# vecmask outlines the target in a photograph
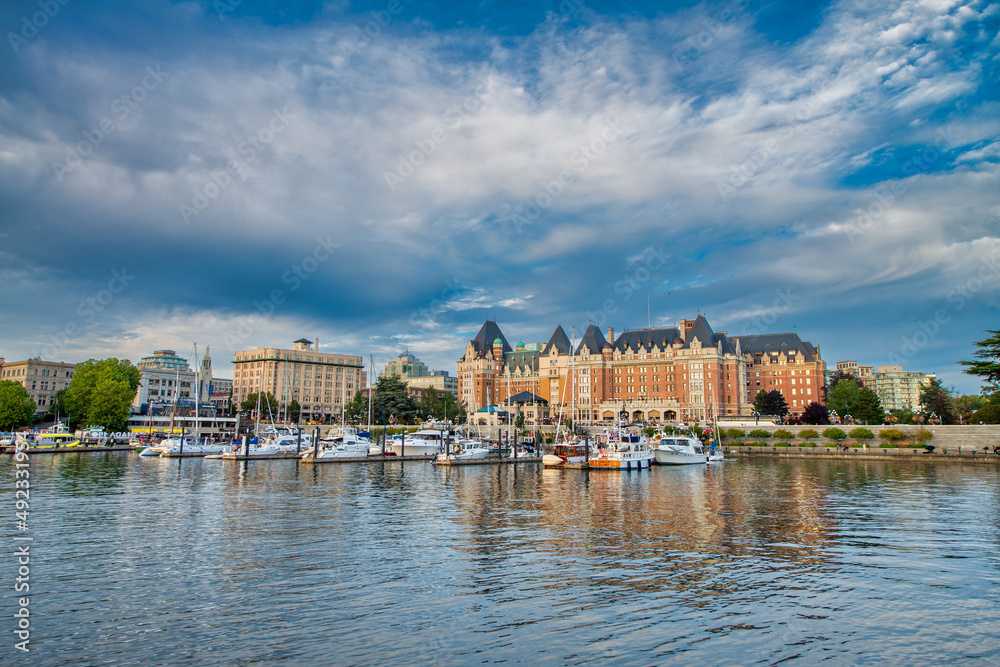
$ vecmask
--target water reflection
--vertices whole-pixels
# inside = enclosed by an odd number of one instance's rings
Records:
[[[37,574],[45,584],[37,606],[41,664],[332,664],[465,664],[476,662],[660,664],[804,661],[925,663],[996,657],[1000,596],[997,583],[998,475],[996,467],[865,461],[755,461],[621,473],[548,470],[535,466],[477,466],[438,468],[422,461],[301,466],[295,461],[207,461],[196,459],[141,459],[133,455],[91,454],[32,458],[39,512],[33,525],[40,555]],[[927,617],[976,618],[976,624],[925,624]],[[920,638],[893,630],[920,626]],[[0,461],[0,472],[10,472],[10,459]]]

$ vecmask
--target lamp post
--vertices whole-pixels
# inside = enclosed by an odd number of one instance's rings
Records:
[[[751,413],[753,414],[752,415],[755,419],[755,425],[759,425],[760,412],[755,411]]]

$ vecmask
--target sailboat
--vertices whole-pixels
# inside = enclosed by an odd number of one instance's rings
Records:
[[[226,447],[222,444],[200,442],[199,406],[201,395],[200,372],[197,349],[197,345],[195,341],[193,362],[196,370],[196,375],[194,388],[195,408],[195,421],[194,432],[192,436],[186,437],[183,433],[179,439],[169,438],[159,444],[164,448],[160,455],[162,457],[168,457],[186,454],[196,455],[207,454],[221,454]]]
[[[553,453],[543,455],[542,461],[544,467],[563,467],[569,464],[577,464],[585,462],[588,458],[586,443],[568,435],[566,441],[554,445]],[[575,390],[576,382],[575,359],[575,326],[572,331],[570,374],[571,382],[571,413],[570,421],[575,431]]]

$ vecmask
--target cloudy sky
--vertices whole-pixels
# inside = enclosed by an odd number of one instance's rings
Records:
[[[485,319],[496,319],[511,341],[545,342],[557,324],[580,331],[591,321],[621,331],[706,315],[716,329],[738,334],[792,331],[819,346],[830,367],[841,359],[935,373],[966,394],[980,387],[957,366],[989,328],[1000,329],[1000,6],[981,0],[792,2],[622,3],[571,0],[530,3],[336,2],[14,0],[0,9],[5,36],[0,61],[0,356],[77,362],[93,357],[139,358],[163,347],[187,354],[210,343],[216,375],[230,375],[233,351],[319,337],[322,350],[374,356],[378,366],[406,347],[434,368],[450,370]]]

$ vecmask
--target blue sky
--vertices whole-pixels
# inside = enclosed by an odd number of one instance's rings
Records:
[[[576,2],[446,4],[429,2],[94,2],[5,2],[0,12],[5,38],[0,51],[0,356],[75,361],[110,355],[136,360],[161,347],[186,352],[210,344],[217,375],[228,375],[234,350],[319,337],[322,350],[374,356],[378,366],[406,347],[434,368],[450,370],[485,319],[496,319],[511,341],[545,342],[557,324],[580,331],[591,321],[622,331],[706,314],[714,328],[736,334],[795,331],[819,347],[829,366],[844,359],[935,373],[965,394],[980,387],[956,365],[997,321],[1000,292],[1000,6],[983,1],[829,2],[616,3]]]

